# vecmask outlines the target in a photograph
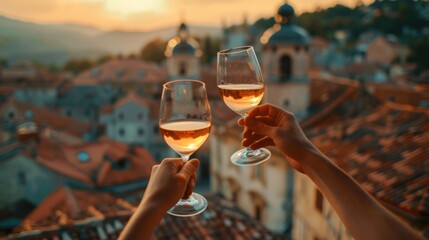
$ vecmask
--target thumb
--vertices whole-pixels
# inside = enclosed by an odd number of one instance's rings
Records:
[[[196,171],[199,165],[199,160],[197,159],[193,159],[191,160],[186,162],[181,169],[178,174],[182,175],[188,180]]]
[[[247,128],[251,130],[257,134],[264,135],[270,137],[274,137],[274,135],[276,127],[271,126],[266,124],[263,122],[256,119],[250,117],[246,117],[245,120],[245,124]]]

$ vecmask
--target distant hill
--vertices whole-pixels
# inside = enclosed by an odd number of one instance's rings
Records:
[[[68,24],[39,24],[17,20],[2,16],[0,16],[0,59],[5,59],[9,62],[14,62],[22,60],[32,60],[47,64],[61,65],[70,58],[83,57],[87,58],[96,57],[107,53],[116,54],[120,53],[127,54],[134,52],[138,52],[147,42],[157,37],[167,39],[175,36],[178,27],[173,27],[165,28],[153,31],[143,32],[109,31],[103,31],[93,27]],[[194,26],[189,26],[191,34],[197,36],[204,36],[221,37],[221,29],[216,27]]]

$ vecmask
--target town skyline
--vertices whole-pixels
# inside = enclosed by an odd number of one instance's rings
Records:
[[[77,1],[65,0],[53,0],[45,1],[35,0],[28,2],[23,0],[13,1],[0,0],[0,15],[21,20],[42,24],[73,24],[97,28],[103,30],[148,31],[171,26],[176,26],[178,22],[184,21],[191,24],[221,27],[224,24],[241,24],[245,16],[251,23],[262,17],[271,17],[275,13],[274,9],[282,4],[285,0],[272,0],[261,2],[256,0],[246,1],[245,5],[242,0],[236,0],[229,3],[225,9],[225,1],[205,3],[194,0],[165,0],[153,2],[149,1],[127,1],[127,4],[114,0],[81,0]],[[349,7],[354,7],[357,3],[369,4],[374,0],[334,0],[322,1],[310,0],[303,2],[295,0],[290,0],[289,3],[294,5],[296,12],[300,14],[334,6],[339,3]],[[91,18],[85,17],[90,15]]]

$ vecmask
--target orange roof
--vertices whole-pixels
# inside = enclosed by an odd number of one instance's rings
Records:
[[[136,94],[132,92],[130,92],[124,97],[115,102],[114,104],[105,106],[100,110],[101,112],[105,113],[113,111],[113,109],[117,108],[131,102],[137,103],[138,105],[150,108],[153,103],[153,101],[148,99],[142,98]]]
[[[369,192],[382,201],[417,218],[429,216],[429,171],[427,160],[429,145],[429,110],[408,105],[402,105],[391,103],[384,103],[368,113],[362,112],[360,116],[328,125],[316,126],[309,130],[309,137],[314,144],[324,152],[340,167],[355,179]]]
[[[3,112],[12,107],[16,112],[15,122],[20,122],[25,121],[25,113],[30,110],[33,114],[33,120],[38,126],[42,128],[45,126],[47,126],[53,129],[67,133],[75,136],[82,137],[91,130],[91,125],[65,116],[52,110],[45,109],[28,103],[23,102],[14,98],[11,98],[4,104],[0,107],[0,112]]]
[[[136,59],[113,59],[86,71],[78,75],[74,81],[74,83],[78,85],[97,84],[103,83],[105,81],[118,83],[119,84],[128,82],[149,83],[162,83],[166,81],[167,77],[166,71],[154,63],[144,61]]]
[[[107,193],[97,192],[93,192],[75,189],[63,186],[57,189],[46,198],[23,220],[24,223],[31,226],[34,228],[45,225],[54,221],[60,225],[65,225],[84,218],[101,218],[109,216],[113,216],[122,213],[120,212],[130,213],[129,209],[123,207],[119,204],[117,204],[120,200]],[[97,208],[102,203],[103,208]]]
[[[153,158],[147,150],[138,147],[130,148],[128,145],[108,139],[103,139],[95,142],[78,144],[71,146],[60,145],[49,140],[42,138],[39,144],[38,151],[38,162],[46,167],[63,175],[94,186],[108,186],[146,179],[150,176],[152,166],[156,164]]]

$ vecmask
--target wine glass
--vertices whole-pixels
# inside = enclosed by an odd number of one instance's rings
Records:
[[[252,46],[242,46],[219,51],[217,57],[217,83],[220,95],[223,100],[228,107],[244,118],[254,108],[259,104],[263,97],[264,93],[264,82],[259,64],[256,55]],[[230,159],[233,164],[241,166],[250,166],[259,164],[269,159],[271,155],[270,151],[264,148],[253,150],[246,148],[238,151],[233,154]]]
[[[211,115],[204,82],[195,80],[179,80],[169,82],[163,85],[163,89],[162,93],[159,120],[160,132],[168,145],[176,152],[180,155],[183,161],[187,161],[194,152],[201,147],[208,137],[211,129]],[[206,209],[207,205],[207,200],[201,195],[193,192],[188,199],[182,199],[168,211],[169,214],[182,217],[192,216],[200,213]]]

